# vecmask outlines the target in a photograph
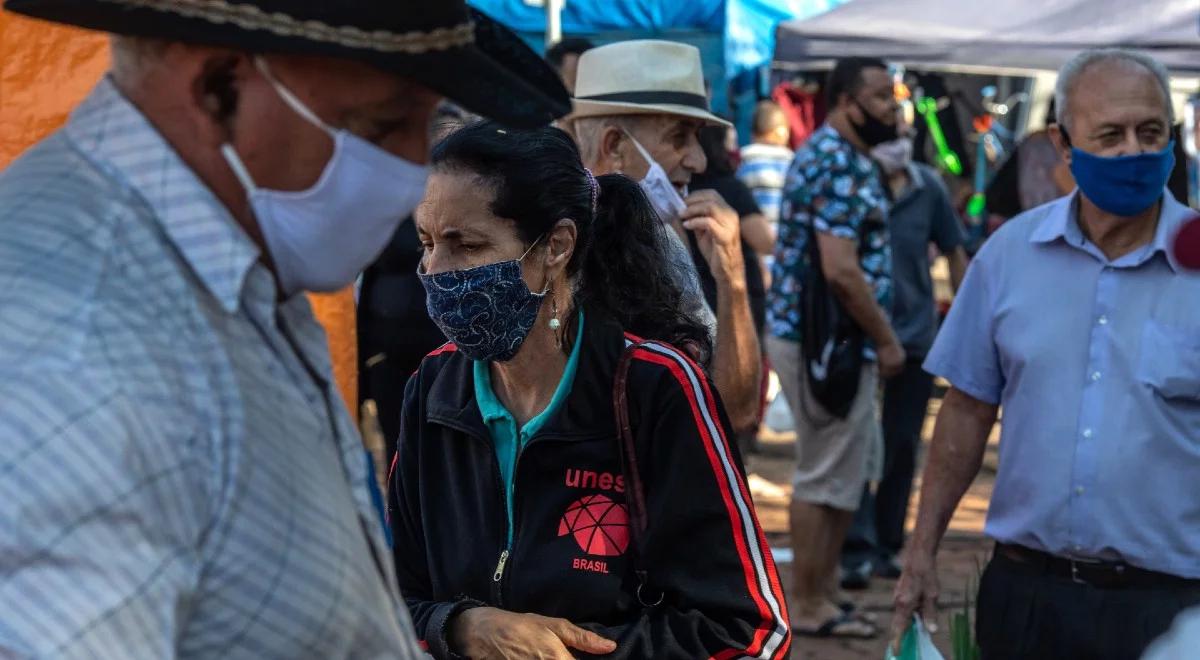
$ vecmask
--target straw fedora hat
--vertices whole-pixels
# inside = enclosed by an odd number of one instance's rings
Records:
[[[570,119],[598,116],[642,114],[668,114],[696,118],[713,125],[732,126],[729,122],[715,115],[709,110],[699,50],[692,45],[660,40],[632,40],[610,44],[589,50],[579,58],[573,110]]]

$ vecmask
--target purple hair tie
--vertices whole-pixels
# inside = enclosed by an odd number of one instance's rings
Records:
[[[596,213],[598,209],[598,203],[599,185],[597,179],[589,169],[585,167],[584,170],[587,175],[591,196],[591,206],[593,213]]]

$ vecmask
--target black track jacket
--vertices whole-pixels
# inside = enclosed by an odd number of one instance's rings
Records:
[[[630,540],[612,397],[615,366],[630,338],[616,325],[589,313],[574,385],[564,404],[520,452],[514,472],[513,539],[509,547],[505,502],[497,457],[474,397],[472,362],[448,345],[429,355],[406,387],[399,442],[389,485],[388,504],[399,582],[418,634],[435,658],[454,658],[446,644],[446,623],[462,608],[481,603],[512,611],[560,617],[619,642],[614,658],[786,658],[791,636],[782,589],[764,536],[756,518],[739,457],[731,445],[725,412],[702,371],[678,350],[655,342],[637,350],[630,367],[628,399],[649,523],[642,551],[651,586],[666,595],[661,605],[643,608],[635,594],[638,583],[627,555]]]

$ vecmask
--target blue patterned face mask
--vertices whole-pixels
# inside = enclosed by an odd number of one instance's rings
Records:
[[[422,267],[418,267],[418,275],[427,293],[427,309],[432,320],[467,358],[484,361],[509,361],[516,355],[535,323],[546,292],[532,293],[522,277],[521,262],[537,244],[536,240],[521,258],[467,269],[443,272],[431,275],[424,273]]]

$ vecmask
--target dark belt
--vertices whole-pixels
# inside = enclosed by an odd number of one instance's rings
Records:
[[[1099,561],[1064,558],[1016,545],[997,543],[996,555],[1035,573],[1065,578],[1077,583],[1104,589],[1143,588],[1200,588],[1200,581],[1135,567],[1122,562]]]

